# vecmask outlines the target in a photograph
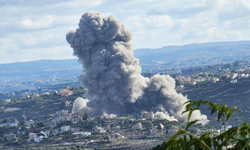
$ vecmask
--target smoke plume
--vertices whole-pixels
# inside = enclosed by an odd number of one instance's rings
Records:
[[[170,114],[169,118],[173,117],[179,120],[187,121],[187,114],[181,114],[185,109],[184,104],[188,99],[181,94],[177,93],[175,89],[175,80],[168,75],[155,75],[151,78],[146,78],[141,75],[141,67],[139,64],[139,60],[134,57],[131,41],[132,36],[130,31],[113,16],[104,17],[99,13],[84,13],[81,18],[78,25],[80,27],[73,31],[67,32],[66,39],[73,49],[74,55],[78,57],[83,66],[84,72],[79,78],[82,84],[87,90],[86,98],[90,101],[80,106],[74,106],[74,108],[80,108],[80,112],[85,112],[92,116],[99,116],[106,112],[109,114],[113,113],[118,115],[134,113],[138,113],[142,110],[150,110],[162,112],[166,115]],[[200,123],[208,123],[207,116],[202,115],[200,111],[195,111],[191,119],[201,119]],[[80,105],[80,103],[75,103],[75,105]]]
[[[84,108],[85,109],[88,109],[87,104],[89,101],[86,99],[84,99],[80,97],[79,97],[76,99],[75,100],[73,104],[72,113],[82,112]],[[83,111],[87,111],[89,110],[85,110]]]

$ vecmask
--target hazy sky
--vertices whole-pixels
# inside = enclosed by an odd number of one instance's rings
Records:
[[[180,45],[192,43],[196,43],[220,41],[245,40],[250,40],[250,0],[0,0],[0,63],[5,63],[21,61],[26,61],[44,59],[68,59],[75,58],[72,54],[72,50],[66,42],[65,37],[68,30],[76,29],[79,19],[83,13],[88,11],[95,12],[99,12],[106,16],[113,15],[117,17],[126,27],[132,31],[133,35],[133,41],[134,49],[141,48],[157,48],[169,45]]]

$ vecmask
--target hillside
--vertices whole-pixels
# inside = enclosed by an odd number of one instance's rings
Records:
[[[185,95],[187,95],[188,98],[192,100],[198,100],[203,99],[211,101],[220,104],[225,104],[231,107],[237,107],[241,110],[243,117],[242,119],[247,122],[249,122],[250,120],[250,83],[248,79],[233,84],[232,83],[226,82],[222,82],[222,81],[215,83],[196,85],[198,86],[192,86],[179,91],[180,92]]]
[[[157,49],[139,49],[134,51],[136,57],[140,59],[140,63],[144,70],[159,68],[159,67],[164,68],[186,68],[195,66],[199,66],[216,64],[221,63],[232,62],[236,60],[249,60],[250,56],[249,49],[250,51],[250,41],[241,41],[237,42],[223,42],[211,43],[193,44],[181,46],[168,46]]]
[[[67,97],[63,97],[60,95],[53,93],[49,95],[42,95],[38,98],[33,99],[31,98],[24,98],[14,99],[14,102],[5,105],[1,104],[0,111],[1,111],[0,116],[1,120],[5,119],[16,118],[22,121],[24,112],[28,120],[31,119],[38,121],[41,120],[45,120],[53,116],[56,112],[57,111],[63,110],[67,110],[71,112],[73,101],[78,97],[83,97],[83,96],[85,92],[82,88],[75,88],[73,89],[72,89],[74,93],[75,94]],[[66,100],[70,102],[70,104],[67,108],[65,105]],[[8,111],[12,109],[12,110],[16,109],[16,111]]]

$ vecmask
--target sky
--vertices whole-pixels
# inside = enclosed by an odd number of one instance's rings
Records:
[[[134,49],[145,48],[158,48],[170,45],[182,45],[194,43],[214,42],[223,41],[231,41],[250,40],[250,0],[0,0],[0,64],[5,63],[39,60],[44,59],[69,59],[76,58],[73,54],[72,50],[66,41],[65,36],[68,31],[76,29],[81,15],[85,12],[99,12],[106,16],[113,15],[118,19],[132,32],[133,36],[132,40]]]

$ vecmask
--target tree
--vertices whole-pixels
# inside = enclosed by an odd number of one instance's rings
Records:
[[[45,127],[43,122],[38,122],[37,124],[37,128]]]
[[[210,150],[214,149],[219,150],[225,149],[232,150],[241,150],[250,149],[250,140],[249,136],[250,132],[250,128],[249,124],[245,122],[238,126],[233,127],[227,130],[225,130],[217,135],[212,135],[211,132],[207,132],[199,136],[190,133],[189,128],[200,120],[196,120],[190,121],[191,116],[193,111],[198,110],[205,105],[207,106],[211,114],[217,113],[217,122],[225,126],[227,122],[231,117],[233,120],[234,112],[238,112],[241,115],[240,111],[237,107],[231,108],[226,105],[213,103],[209,101],[203,100],[197,101],[188,101],[184,104],[186,104],[186,110],[182,113],[188,113],[188,121],[185,129],[179,129],[179,131],[165,142],[152,149],[155,150],[165,149],[168,150],[178,149],[193,150]]]

